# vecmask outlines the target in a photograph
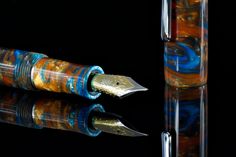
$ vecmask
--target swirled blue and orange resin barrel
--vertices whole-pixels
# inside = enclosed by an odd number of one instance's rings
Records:
[[[98,136],[101,132],[100,130],[97,130],[89,127],[89,116],[92,111],[103,112],[105,111],[103,107],[99,104],[95,104],[87,106],[81,104],[81,105],[70,103],[67,101],[52,99],[38,99],[33,107],[32,113],[33,119],[35,125],[44,128],[51,128],[69,131],[77,132],[82,133],[86,135],[94,137]]]
[[[164,47],[164,56],[165,78],[166,82],[171,85],[179,87],[190,87],[204,85],[207,81],[208,46],[208,0],[163,0],[163,17],[165,16],[168,18],[163,18],[162,35],[163,39],[166,40]],[[169,23],[165,22],[169,20]]]
[[[0,122],[10,124],[32,128],[38,129],[47,128],[57,129],[61,130],[70,131],[81,133],[95,138],[97,136],[102,132],[90,126],[90,122],[89,117],[92,112],[105,112],[105,111],[102,105],[98,104],[87,105],[82,103],[77,103],[68,101],[63,99],[59,99],[51,97],[44,97],[24,92],[25,91],[18,91],[6,89],[0,89]]]
[[[164,106],[165,124],[165,130],[171,133],[172,135],[176,140],[173,140],[172,146],[173,146],[172,150],[176,150],[176,156],[173,151],[171,156],[187,157],[191,156],[196,157],[202,156],[206,157],[207,151],[208,136],[207,133],[208,127],[207,123],[208,111],[208,101],[207,86],[203,86],[190,88],[181,88],[170,86],[165,86],[165,102]]]
[[[61,92],[77,94],[90,99],[96,99],[101,93],[88,90],[88,80],[90,75],[96,73],[104,73],[101,67],[97,66],[85,66],[74,64],[64,61],[49,58],[43,54],[18,50],[12,49],[8,49],[0,48],[0,84],[15,87],[22,88],[30,90],[35,90],[37,89],[42,90],[46,90],[56,92]]]

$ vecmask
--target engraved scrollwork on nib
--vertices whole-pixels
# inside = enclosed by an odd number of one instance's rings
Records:
[[[144,91],[149,90],[135,82],[132,78],[124,76],[116,75],[98,74],[93,77],[91,84],[92,88],[94,91],[98,91],[115,96],[122,97],[128,94],[133,93],[139,91]]]

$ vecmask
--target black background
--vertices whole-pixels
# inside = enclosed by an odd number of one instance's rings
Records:
[[[1,130],[0,138],[2,145],[1,150],[11,149],[7,153],[11,154],[13,153],[29,155],[31,150],[36,154],[66,155],[70,155],[125,156],[161,156],[161,147],[160,134],[163,129],[163,105],[164,93],[163,62],[163,44],[160,38],[160,25],[161,1],[136,1],[132,0],[120,1],[80,1],[76,2],[62,1],[45,1],[9,0],[5,2],[0,2],[1,9],[0,10],[0,46],[3,47],[20,49],[40,52],[48,54],[51,57],[82,64],[95,65],[100,65],[108,73],[118,74],[130,76],[138,82],[149,89],[149,91],[137,93],[121,100],[104,95],[94,102],[87,101],[87,103],[102,103],[108,112],[114,112],[123,116],[141,131],[149,134],[149,137],[132,138],[109,135],[105,133],[96,138],[88,137],[80,134],[50,129],[36,130],[4,124],[0,124]],[[215,1],[209,4],[214,7],[210,7],[209,74],[209,81],[208,85],[209,93],[209,152],[228,156],[233,145],[226,144],[226,139],[231,139],[234,131],[231,127],[234,119],[231,108],[235,105],[233,100],[235,92],[231,92],[227,89],[233,89],[235,77],[231,76],[234,70],[235,64],[232,57],[232,47],[233,41],[228,40],[227,34],[233,35],[232,31],[235,25],[226,23],[226,17],[222,10],[220,12],[216,6],[223,6],[220,8],[227,8],[226,4],[218,3]],[[69,99],[80,100],[80,98],[73,96],[64,96]],[[228,15],[233,15],[235,9],[229,9]]]

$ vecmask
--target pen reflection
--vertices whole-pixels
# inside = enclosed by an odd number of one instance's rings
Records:
[[[81,103],[77,103],[44,95],[34,94],[28,92],[24,92],[20,90],[7,89],[3,88],[5,89],[0,89],[0,122],[22,126],[39,129],[44,128],[50,128],[71,131],[77,132],[85,134],[89,136],[97,136],[101,131],[94,129],[89,126],[89,116],[92,111],[104,112],[103,106],[98,104],[90,105],[86,105],[82,100]]]
[[[165,91],[165,104],[164,108],[165,118],[165,130],[162,134],[162,156],[165,157],[190,157],[188,156],[195,157],[207,157],[207,86],[203,86],[194,88],[181,88],[171,87],[166,84]]]

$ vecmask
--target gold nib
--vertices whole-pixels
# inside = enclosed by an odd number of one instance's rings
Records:
[[[132,78],[124,76],[114,75],[100,74],[96,74],[93,78],[91,84],[92,89],[95,91],[97,91],[104,92],[104,93],[116,96],[121,97],[134,92],[140,91],[144,91],[149,90],[135,82]]]
[[[137,131],[132,128],[131,129],[131,125],[127,123],[124,119],[117,115],[111,113],[95,112],[92,118],[92,125],[94,129],[100,130],[107,133],[119,135],[124,136],[136,137],[139,136],[148,136],[147,134],[143,133]]]

